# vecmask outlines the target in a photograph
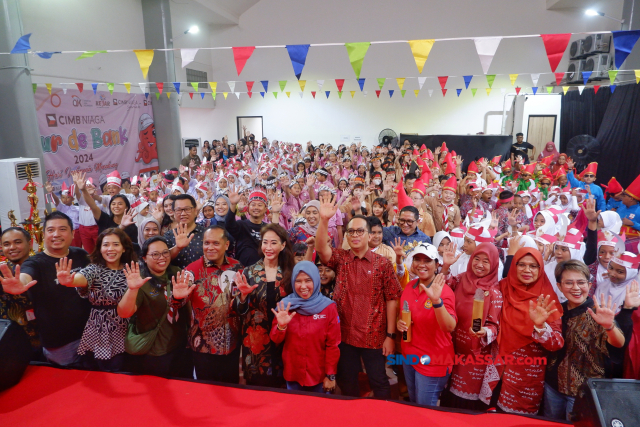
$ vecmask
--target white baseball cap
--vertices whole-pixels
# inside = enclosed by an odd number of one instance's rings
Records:
[[[406,258],[405,265],[410,268],[413,261],[413,257],[418,254],[422,254],[433,260],[438,260],[438,252],[436,247],[430,243],[422,242],[409,251]]]

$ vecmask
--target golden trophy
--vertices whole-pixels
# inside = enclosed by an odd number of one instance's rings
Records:
[[[44,248],[42,222],[39,216],[37,191],[37,186],[33,179],[33,174],[30,165],[27,165],[25,171],[28,178],[27,183],[23,189],[28,193],[29,193],[28,200],[31,207],[31,212],[29,218],[21,223],[25,229],[29,232],[32,237],[32,241],[38,242],[38,251],[41,252]],[[31,252],[32,256],[34,253],[33,248]]]
[[[14,210],[9,210],[7,215],[11,223],[11,227],[18,227],[17,218],[15,217]]]

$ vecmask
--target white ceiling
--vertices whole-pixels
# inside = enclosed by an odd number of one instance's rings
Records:
[[[261,0],[193,0],[202,5],[213,12],[216,16],[211,23],[214,24],[233,24],[238,25],[240,22],[240,18],[243,14],[260,1]]]

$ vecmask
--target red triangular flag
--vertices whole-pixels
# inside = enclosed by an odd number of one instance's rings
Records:
[[[571,33],[567,33],[563,34],[549,34],[541,35],[547,54],[552,71],[555,72],[564,53],[567,47],[571,37]]]
[[[84,92],[83,91],[83,83],[76,83],[76,87],[77,86],[80,93]]]
[[[189,95],[192,100],[193,98],[193,92],[189,92]]]
[[[316,93],[317,92],[313,91],[311,93],[314,99],[315,99]]]
[[[520,87],[516,87],[515,90],[516,90],[516,94],[520,94],[519,93],[521,89]]]
[[[376,90],[375,92],[378,98],[379,98],[381,91],[382,90]]]
[[[446,95],[447,89],[442,89],[443,97]]]
[[[555,75],[557,87],[561,85],[561,82],[564,77],[565,72],[562,72],[558,73],[554,73]]]
[[[598,90],[600,87],[600,85],[594,85],[594,94],[597,94]]]
[[[440,83],[442,89],[445,89],[445,86],[448,80],[448,76],[439,76],[438,79]]]
[[[251,46],[247,47],[232,47],[234,58],[235,63],[238,75],[240,75],[247,61],[252,54],[255,49],[255,46]]]
[[[345,80],[343,79],[335,79],[336,85],[337,85],[338,91],[342,91],[343,85]]]
[[[156,82],[157,89],[160,94],[162,94],[163,88],[163,82]]]
[[[247,92],[249,97],[252,98],[252,92],[249,91]]]
[[[252,80],[251,82],[247,81],[246,83],[247,91],[250,92],[252,91],[252,88],[254,83]]]

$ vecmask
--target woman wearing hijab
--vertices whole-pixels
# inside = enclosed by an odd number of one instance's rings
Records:
[[[567,161],[569,157],[564,153],[560,153],[557,158],[557,162],[556,163],[551,165],[550,168],[552,175],[556,175],[561,168],[565,174],[568,170]]]
[[[301,261],[294,267],[291,280],[293,292],[278,303],[278,310],[271,309],[275,316],[270,335],[272,341],[277,344],[284,342],[283,350],[284,376],[289,390],[300,390],[320,393],[333,391],[335,387],[335,378],[340,352],[338,346],[341,336],[340,327],[336,304],[320,292],[321,281],[318,269],[311,261]]]
[[[434,235],[433,240],[433,244],[436,248],[438,252],[438,261],[441,266],[443,262],[443,255],[444,251],[451,242],[452,244],[452,239],[449,233],[445,231],[439,231]]]
[[[160,235],[160,231],[161,227],[159,222],[154,218],[147,218],[143,220],[139,226],[138,237],[138,243],[141,249],[146,240],[152,237]]]
[[[606,211],[601,213],[598,223],[599,228],[603,231],[608,231],[612,233],[619,234],[623,224],[619,214],[614,211]]]
[[[470,257],[466,271],[458,276],[448,277],[447,284],[454,290],[457,321],[456,328],[452,335],[456,355],[465,359],[489,356],[497,352],[497,339],[499,328],[499,320],[503,302],[502,294],[500,290],[498,272],[500,263],[497,247],[492,243],[480,243]],[[487,365],[465,364],[455,364],[453,368],[449,390],[443,398],[443,405],[462,409],[485,410],[486,406],[479,399],[484,376]],[[477,294],[482,296],[484,302],[481,322],[479,331],[472,330],[474,298]],[[450,245],[443,254],[446,263],[451,264],[456,257],[454,245]]]
[[[197,220],[197,223],[205,228],[218,224],[214,217],[215,215],[215,205],[213,201],[207,200],[203,205],[200,213]]]
[[[305,222],[290,229],[288,233],[291,243],[294,244],[307,241],[311,237],[315,237],[319,223],[320,217],[319,213],[320,205],[319,200],[312,200],[305,205],[304,212]],[[330,234],[333,243],[333,233]]]
[[[547,157],[552,156],[552,158],[550,164],[555,164],[558,160],[559,155],[560,155],[557,150],[554,142],[548,142],[545,146],[545,147],[539,155],[537,161],[541,163],[542,159]]]
[[[564,344],[562,333],[562,306],[556,302],[555,292],[544,271],[542,256],[537,249],[521,248],[517,240],[512,238],[505,266],[506,278],[500,281],[500,286],[503,297],[503,305],[500,320],[500,329],[498,334],[499,362],[509,355],[512,360],[531,361],[531,363],[494,365],[488,365],[485,375],[485,380],[489,387],[483,387],[480,398],[484,403],[489,404],[491,393],[501,378],[502,384],[497,405],[504,412],[533,415],[537,414],[542,400],[544,386],[545,366],[542,362],[546,352],[559,350]]]
[[[623,305],[625,300],[628,284],[629,286],[635,280],[638,275],[638,267],[640,263],[640,258],[636,255],[630,252],[614,255],[607,267],[607,275],[602,277],[602,281],[598,283],[594,293],[594,298],[599,299],[602,294],[606,301],[608,297],[611,297],[614,304],[617,304],[618,312]]]

